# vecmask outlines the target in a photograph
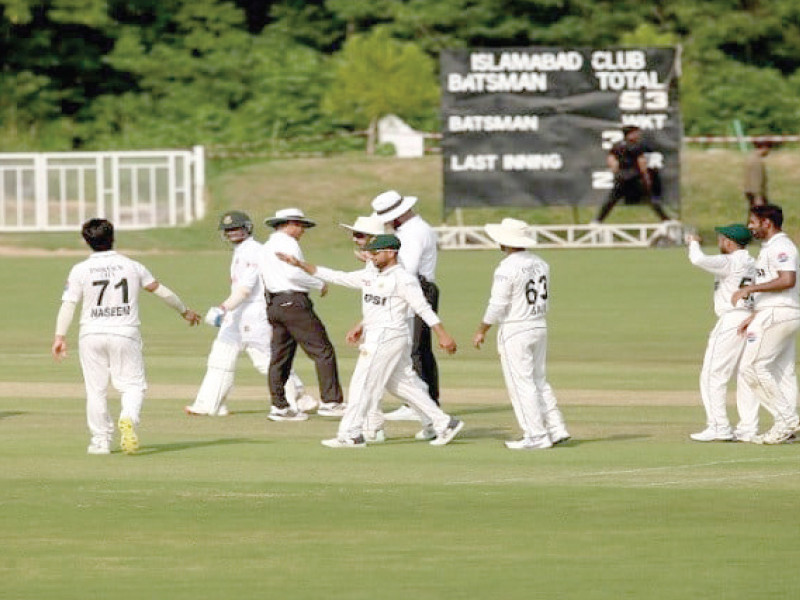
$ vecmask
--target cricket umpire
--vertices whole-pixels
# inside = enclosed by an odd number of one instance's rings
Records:
[[[282,261],[275,254],[279,252],[303,260],[303,255],[298,242],[307,229],[315,226],[315,222],[307,218],[301,210],[296,208],[288,208],[277,211],[274,217],[265,219],[264,223],[276,229],[264,245],[261,266],[261,271],[267,295],[267,317],[272,328],[271,355],[269,371],[269,386],[273,404],[268,418],[277,421],[298,421],[307,419],[306,414],[291,410],[285,394],[285,385],[288,379],[298,343],[315,364],[321,399],[318,414],[325,416],[343,416],[343,396],[334,348],[323,324],[313,309],[313,305],[309,297],[309,290],[318,289],[323,296],[328,291],[324,282]]]
[[[398,256],[402,267],[413,276],[418,278],[426,299],[434,311],[438,311],[439,301],[439,289],[435,282],[435,274],[437,259],[437,237],[433,228],[412,209],[418,199],[413,196],[402,196],[396,191],[390,190],[375,197],[372,202],[373,213],[384,222],[391,225],[402,244]],[[431,397],[438,406],[439,403],[439,378],[438,367],[433,351],[431,333],[431,329],[419,316],[415,316],[412,333],[412,361],[414,369],[427,386]],[[390,420],[417,420],[417,414],[406,406],[385,416]]]

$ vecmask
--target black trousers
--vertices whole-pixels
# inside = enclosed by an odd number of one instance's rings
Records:
[[[614,207],[621,199],[625,199],[626,203],[631,204],[637,204],[641,202],[648,203],[661,220],[669,220],[670,218],[663,209],[656,195],[647,193],[640,179],[636,178],[624,179],[615,177],[613,187],[607,199],[600,209],[596,218],[597,221],[603,222]]]
[[[314,363],[319,384],[321,401],[329,403],[342,403],[343,397],[334,348],[323,324],[313,309],[313,305],[307,294],[299,292],[285,292],[276,294],[268,294],[267,317],[272,328],[271,355],[269,370],[269,387],[273,405],[278,408],[285,408],[289,405],[286,399],[284,387],[288,379],[298,344]]]
[[[427,385],[431,397],[438,406],[439,403],[439,378],[438,367],[433,350],[431,330],[419,316],[415,316],[413,325],[411,357],[414,370]],[[439,300],[439,289],[435,283],[419,277],[423,293],[434,310],[438,312]]]

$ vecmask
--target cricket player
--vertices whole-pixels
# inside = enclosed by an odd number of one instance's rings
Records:
[[[270,356],[271,328],[267,319],[264,289],[259,270],[262,245],[252,237],[253,223],[246,213],[233,210],[222,215],[218,228],[224,239],[233,246],[233,256],[230,268],[231,290],[229,297],[218,306],[209,309],[205,318],[206,324],[220,328],[208,357],[207,370],[193,405],[183,408],[188,415],[224,416],[229,412],[224,402],[233,385],[236,364],[240,351],[245,351],[258,371],[268,379]],[[313,397],[306,395],[303,383],[292,370],[285,386],[287,400],[293,410],[312,410],[317,402]]]
[[[54,339],[51,349],[54,358],[59,361],[67,356],[66,336],[77,304],[82,301],[78,349],[87,395],[87,420],[91,435],[91,442],[87,449],[88,454],[109,454],[114,427],[107,405],[108,378],[121,394],[121,412],[118,422],[122,451],[127,454],[135,453],[140,445],[135,429],[140,421],[140,413],[146,388],[139,314],[139,293],[142,288],[153,293],[178,312],[191,325],[199,324],[200,316],[187,307],[174,292],[158,282],[143,265],[114,251],[114,227],[107,219],[91,219],[82,225],[82,236],[93,252],[90,257],[74,266],[70,271],[57,318]]]
[[[424,295],[434,311],[438,311],[440,291],[435,282],[435,273],[437,262],[437,235],[433,228],[418,214],[413,210],[419,198],[412,196],[401,196],[395,189],[377,195],[371,202],[374,217],[391,226],[402,245],[399,255],[399,262],[406,271],[418,278]],[[418,316],[412,316],[412,362],[415,370],[427,385],[432,399],[439,405],[439,379],[438,368],[433,350],[431,332],[425,322]],[[386,420],[419,420],[418,414],[405,405],[386,415]]]
[[[743,299],[733,306],[730,300],[736,290],[756,280],[755,263],[746,248],[753,236],[744,224],[732,224],[727,226],[715,228],[720,255],[711,256],[704,254],[700,246],[700,237],[692,233],[686,236],[689,260],[694,265],[714,275],[714,309],[718,319],[709,336],[700,377],[700,394],[706,414],[706,427],[702,432],[690,434],[690,439],[701,442],[726,441],[732,440],[752,442],[758,432],[758,401],[738,370],[739,361],[745,346],[745,338],[738,333],[739,325],[752,314],[752,300]],[[726,409],[727,384],[737,371],[737,408],[740,419],[735,431],[731,428]]]
[[[432,422],[437,435],[430,443],[437,446],[448,444],[463,427],[463,422],[444,413],[431,399],[426,385],[414,371],[411,361],[411,344],[408,315],[409,308],[422,317],[436,334],[441,348],[452,355],[456,350],[456,343],[448,333],[424,296],[418,281],[398,264],[397,255],[401,242],[395,235],[386,234],[377,236],[364,247],[371,255],[370,259],[376,268],[346,273],[312,265],[289,255],[279,254],[279,258],[325,281],[362,290],[363,334],[348,334],[348,339],[361,342],[359,357],[350,383],[348,399],[337,437],[322,441],[323,445],[334,448],[364,447],[366,442],[363,432],[366,416],[375,412],[385,389],[407,403],[426,420]]]
[[[739,288],[733,295],[731,301],[735,305],[744,297],[754,294],[754,313],[739,326],[742,333],[746,332],[746,342],[739,367],[745,380],[754,392],[758,400],[774,417],[773,427],[753,441],[765,444],[779,444],[793,440],[800,423],[797,410],[797,382],[795,369],[796,353],[796,336],[800,328],[800,297],[798,285],[798,249],[789,237],[782,231],[783,213],[779,206],[767,204],[751,207],[748,227],[754,236],[763,242],[756,263],[756,282]]]
[[[497,343],[507,388],[514,411],[523,433],[522,440],[504,442],[507,448],[517,450],[529,450],[546,449],[570,439],[561,413],[557,406],[555,397],[546,380],[547,309],[549,300],[549,266],[544,260],[528,251],[536,242],[527,234],[528,224],[516,219],[506,218],[499,224],[486,224],[485,229],[490,237],[499,244],[506,256],[495,270],[488,307],[473,337],[473,344],[477,349],[484,343],[486,334],[493,324],[499,324]]]

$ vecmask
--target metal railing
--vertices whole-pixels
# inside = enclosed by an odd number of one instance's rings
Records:
[[[58,231],[73,230],[88,218],[97,217],[109,218],[118,229],[140,229],[184,225],[203,217],[205,213],[205,160],[203,147],[197,146],[190,150],[173,150],[38,153],[0,153],[0,231]]]

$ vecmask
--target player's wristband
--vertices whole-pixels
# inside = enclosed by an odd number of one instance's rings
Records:
[[[160,283],[159,286],[152,292],[157,296],[163,300],[163,301],[182,315],[188,310],[186,306],[175,293],[166,286]]]

